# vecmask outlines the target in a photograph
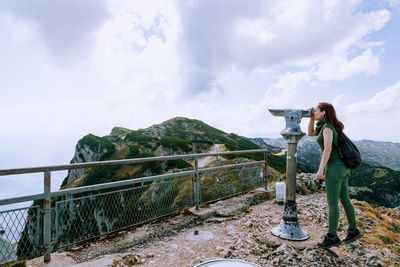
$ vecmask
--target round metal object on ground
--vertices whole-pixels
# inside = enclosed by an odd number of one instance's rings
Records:
[[[284,208],[283,216],[279,226],[275,227],[271,230],[272,234],[279,237],[284,239],[297,241],[301,241],[305,240],[309,238],[305,231],[301,230],[297,217],[297,206],[295,201],[286,201]]]
[[[255,264],[248,262],[240,260],[230,259],[218,259],[214,260],[211,260],[200,264],[195,266],[196,267],[206,267],[210,266],[215,267],[260,267],[260,265]]]
[[[298,241],[303,241],[308,239],[309,237],[307,233],[301,229],[297,222],[296,223],[290,222],[286,222],[282,221],[280,225],[275,227],[271,230],[272,234],[278,237],[289,240]]]

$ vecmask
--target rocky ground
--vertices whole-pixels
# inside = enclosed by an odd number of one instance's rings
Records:
[[[202,262],[218,258],[241,259],[264,266],[400,266],[400,209],[374,208],[365,202],[353,200],[360,229],[365,236],[351,244],[327,250],[318,248],[316,245],[327,231],[327,205],[324,192],[317,190],[313,193],[306,191],[297,196],[298,216],[301,227],[311,236],[307,241],[296,242],[279,239],[271,234],[270,230],[279,224],[284,206],[275,203],[268,192],[261,190],[256,191],[204,207],[195,215],[187,211],[174,217],[148,224],[118,234],[111,238],[96,242],[84,247],[79,247],[71,251],[60,253],[53,253],[51,264],[43,265],[43,257],[28,262],[27,266],[135,266],[194,266]],[[347,225],[342,208],[339,229],[339,236],[344,239]]]

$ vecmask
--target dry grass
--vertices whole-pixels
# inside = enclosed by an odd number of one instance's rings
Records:
[[[385,264],[387,265],[385,266],[400,266],[398,265],[394,265],[395,263],[395,261],[393,260],[388,260],[380,258],[381,261]]]
[[[85,173],[83,174],[78,178],[70,183],[60,188],[60,190],[72,188],[78,187],[81,182],[88,176]]]
[[[374,208],[369,204],[367,202],[363,202],[363,203],[358,202],[354,204],[357,207],[361,210],[365,212],[367,216],[375,220],[382,219],[381,213]]]
[[[364,212],[365,216],[370,218],[376,221],[379,221],[379,219],[376,214],[368,210],[365,210]]]
[[[380,178],[387,174],[388,171],[384,169],[378,168],[375,169],[374,178]]]
[[[377,245],[382,245],[385,243],[382,240],[371,234],[366,234],[359,240],[362,241],[364,243],[372,244]]]
[[[141,170],[141,166],[140,166],[122,165],[121,168],[118,169],[115,174],[115,177],[125,177],[132,176],[140,172]]]
[[[120,148],[122,147],[117,143],[113,143],[118,147],[116,150],[116,151],[113,156],[113,160],[121,159],[125,159],[129,151],[129,147],[124,148]]]
[[[379,225],[370,225],[369,222],[364,219],[362,215],[358,217],[360,217],[359,222],[365,232],[364,236],[359,240],[364,243],[377,246],[376,249],[381,251],[385,248],[389,249],[393,254],[400,255],[400,249],[392,244],[400,243],[400,222],[395,215],[390,212],[382,213],[367,203],[363,202],[355,201],[354,204],[355,208],[360,209],[365,217],[369,218],[379,223]],[[390,259],[386,259],[380,256],[379,258],[381,261],[389,266],[396,266],[394,260]]]

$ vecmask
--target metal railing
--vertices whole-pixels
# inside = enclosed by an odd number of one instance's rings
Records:
[[[31,258],[36,257],[43,253],[45,262],[50,262],[52,250],[65,249],[83,241],[104,235],[174,213],[185,208],[194,206],[197,211],[201,203],[209,202],[239,194],[261,186],[267,187],[267,150],[263,149],[181,155],[104,161],[52,166],[0,170],[0,176],[44,172],[44,193],[5,199],[0,200],[0,206],[30,201],[34,201],[32,206],[25,208],[0,211],[0,222],[19,231],[4,238],[0,237],[0,264],[23,258]],[[51,192],[51,172],[76,169],[101,167],[161,161],[175,160],[182,159],[188,161],[193,161],[194,166],[181,171],[157,175],[60,190]],[[203,157],[216,157],[216,167],[199,168],[199,159]],[[229,164],[219,158],[241,154],[253,155],[253,160],[241,158],[230,159]],[[263,155],[260,160],[254,160],[256,153]]]

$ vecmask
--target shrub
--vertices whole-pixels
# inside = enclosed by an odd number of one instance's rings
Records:
[[[111,142],[105,138],[103,138],[96,136],[92,134],[89,134],[84,137],[78,141],[78,146],[87,146],[93,151],[101,154],[100,161],[104,160],[108,158],[114,154],[115,150],[115,145]]]
[[[111,135],[122,136],[123,136],[132,132],[131,130],[121,127],[114,127],[111,132]]]
[[[191,150],[190,145],[189,147],[190,142],[176,137],[169,136],[166,136],[162,137],[158,143],[158,144],[164,146],[162,147],[167,147],[173,149],[171,150],[177,151],[180,149],[184,151],[185,152],[190,152]]]
[[[145,171],[150,170],[153,175],[156,174],[160,173],[162,170],[161,163],[158,161],[154,162],[146,162],[142,164],[141,169],[142,173],[147,172]]]
[[[101,140],[101,138],[92,134],[88,134],[78,141],[78,145],[83,146],[87,145],[90,149],[90,150],[94,151],[98,151],[101,143],[100,138]]]
[[[99,167],[88,169],[86,172],[86,177],[82,182],[80,185],[83,186],[91,185],[110,182],[113,181],[114,176],[116,172],[121,166],[107,166],[103,167]]]
[[[180,159],[174,159],[172,160],[167,160],[166,162],[167,170],[172,169],[178,168],[181,169],[191,167],[193,166],[184,160]]]
[[[194,140],[191,140],[192,143],[198,143],[203,144],[212,145],[215,143],[213,142],[208,140],[202,139],[198,139]]]
[[[152,149],[153,147],[151,144],[144,141],[138,141],[137,143],[142,146],[146,148]]]
[[[106,142],[102,142],[101,147],[102,154],[99,160],[102,161],[107,159],[113,155],[116,149],[114,144],[108,141],[104,141]]]
[[[144,141],[145,142],[154,141],[158,139],[148,136],[144,135],[137,131],[134,131],[126,135],[125,140],[129,141],[138,142]]]
[[[158,161],[154,161],[156,162],[135,163],[131,165],[133,166],[141,165],[141,172],[143,173],[148,170],[149,170],[153,173],[152,174],[160,173],[162,170],[161,163]],[[139,150],[137,146],[132,146],[129,151],[127,157],[128,158],[128,156],[131,152],[132,157],[129,157],[130,158],[143,158],[154,157],[154,155],[150,153],[139,153]]]
[[[150,153],[142,152],[144,153],[139,153],[136,158],[143,158],[154,157],[156,156]]]
[[[127,159],[132,158],[136,158],[137,156],[140,152],[140,151],[138,146],[131,146],[129,149],[128,154],[126,156]]]

